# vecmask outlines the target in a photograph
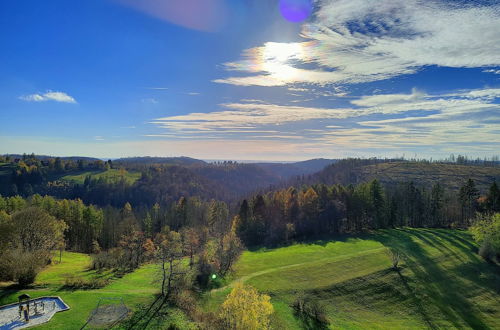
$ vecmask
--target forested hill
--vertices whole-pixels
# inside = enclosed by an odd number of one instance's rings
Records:
[[[205,161],[188,157],[131,157],[127,158],[121,158],[113,160],[115,164],[127,167],[142,166],[157,164],[185,165],[203,165],[207,163]]]
[[[332,159],[326,159],[321,158],[317,159],[313,159],[304,161],[289,163],[256,163],[254,164],[265,170],[269,173],[281,179],[286,179],[291,177],[298,176],[307,175],[315,173],[321,170],[327,166],[336,162],[338,160]]]
[[[376,179],[384,185],[389,186],[404,182],[412,182],[419,186],[429,187],[438,182],[445,188],[451,190],[458,190],[469,178],[474,180],[478,189],[483,192],[486,191],[493,181],[500,182],[500,167],[497,163],[485,164],[465,164],[416,161],[386,160],[369,160],[347,159],[326,167],[321,171],[301,180],[295,184],[309,183],[340,184],[346,185],[367,182]]]

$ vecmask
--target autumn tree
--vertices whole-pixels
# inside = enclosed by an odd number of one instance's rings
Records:
[[[183,245],[183,249],[188,256],[189,256],[190,260],[189,262],[190,268],[192,268],[194,264],[194,255],[196,254],[200,247],[200,239],[198,234],[194,228],[183,228],[181,231],[182,241]]]
[[[225,329],[238,330],[254,330],[269,329],[270,321],[270,316],[274,310],[268,295],[261,294],[254,288],[243,284],[239,282],[235,286],[222,305],[219,312],[219,316],[221,323],[221,327]]]
[[[225,276],[232,268],[232,267],[239,257],[243,249],[243,246],[239,238],[236,234],[234,229],[226,233],[219,241],[216,252],[216,257],[217,269],[220,275]]]
[[[166,226],[161,232],[156,235],[155,242],[157,249],[157,259],[160,265],[161,271],[161,292],[163,297],[167,299],[172,295],[175,285],[180,279],[185,272],[182,268],[182,243],[181,236],[178,232],[172,231]]]

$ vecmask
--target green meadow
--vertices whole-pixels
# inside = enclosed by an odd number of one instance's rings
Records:
[[[255,287],[261,292],[270,295],[275,311],[271,323],[273,329],[313,329],[314,325],[295,316],[291,306],[298,294],[307,294],[324,306],[331,329],[420,329],[425,328],[498,329],[500,318],[500,274],[498,265],[486,263],[476,253],[477,247],[467,232],[455,230],[417,229],[382,230],[357,237],[340,237],[331,241],[319,241],[272,249],[245,251],[235,267],[234,273],[224,281],[226,286],[201,294],[199,299],[202,310],[215,312],[234,284],[240,281]],[[90,257],[84,254],[65,252],[61,262],[49,266],[40,273],[33,288],[20,291],[11,286],[4,285],[0,292],[0,304],[15,302],[19,292],[27,292],[33,297],[48,295],[58,295],[72,308],[68,311],[59,313],[40,329],[78,329],[84,324],[101,297],[122,297],[131,311],[138,311],[154,301],[159,288],[156,265],[146,265],[131,273],[118,277],[111,273],[98,273],[88,269]],[[109,284],[99,290],[72,290],[64,287],[64,280],[69,275],[85,278],[100,277],[109,279]],[[150,323],[150,330],[176,323],[181,329],[196,327],[178,310],[171,310],[168,316]],[[391,263],[386,251],[388,247],[399,250],[404,256],[399,272],[391,269]]]
[[[127,183],[131,184],[138,180],[141,176],[141,172],[135,172],[121,171],[118,169],[108,169],[110,170],[94,171],[89,171],[79,172],[72,174],[66,175],[59,178],[60,180],[69,181],[79,184],[83,184],[86,177],[89,176],[93,179],[98,179],[103,178],[107,180],[117,182],[123,177],[127,182]]]
[[[243,281],[270,295],[275,309],[271,326],[276,329],[294,329],[313,328],[313,326],[295,316],[291,307],[297,295],[306,293],[324,306],[331,329],[392,329],[451,328],[498,329],[500,318],[500,275],[498,266],[486,263],[476,253],[477,247],[467,232],[454,230],[418,229],[401,229],[397,230],[382,230],[369,235],[303,244],[269,250],[246,251],[238,263],[231,283],[227,286],[204,295],[203,305],[205,309],[214,311],[223,300],[233,284],[238,281]],[[402,252],[405,257],[398,272],[391,269],[391,263],[386,251],[388,246]]]

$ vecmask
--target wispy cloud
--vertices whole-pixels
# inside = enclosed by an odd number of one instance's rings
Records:
[[[382,3],[377,0],[318,0],[318,9],[312,22],[303,26],[302,36],[306,41],[291,43],[268,42],[261,46],[246,50],[242,55],[243,59],[225,64],[227,71],[239,71],[247,74],[218,79],[214,82],[237,85],[282,86],[289,84],[304,83],[323,85],[333,83],[358,83],[376,81],[416,72],[429,65],[457,68],[500,67],[500,36],[498,32],[500,17],[500,2],[491,2],[488,6],[475,3],[442,1],[396,0]]]
[[[52,101],[66,103],[77,103],[75,99],[71,96],[63,92],[52,91],[48,91],[45,93],[37,93],[28,95],[20,96],[19,99],[29,102],[39,102]]]
[[[141,99],[141,102],[145,104],[157,104],[160,102],[154,98],[143,98],[145,99]]]
[[[153,90],[167,90],[170,88],[166,87],[146,87],[146,89]]]
[[[483,72],[487,73],[491,73],[495,74],[500,75],[500,70],[490,69],[486,70],[483,70]]]
[[[500,89],[465,90],[448,94],[429,94],[414,88],[409,94],[379,94],[356,97],[350,101],[351,106],[334,108],[310,107],[251,102],[237,102],[220,104],[220,110],[207,113],[190,113],[186,115],[157,118],[150,122],[165,132],[154,136],[175,140],[223,139],[235,141],[258,140],[287,140],[307,144],[309,148],[322,148],[341,147],[347,150],[364,149],[406,150],[405,148],[427,148],[432,151],[443,150],[451,145],[472,150],[472,146],[478,144],[492,152],[500,146],[500,142],[491,143],[498,140],[498,125],[500,121],[500,105],[496,101],[500,96]]]

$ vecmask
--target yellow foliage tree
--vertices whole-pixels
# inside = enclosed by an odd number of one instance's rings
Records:
[[[225,329],[240,330],[253,330],[268,329],[270,321],[269,317],[273,312],[273,307],[270,301],[270,296],[263,294],[259,294],[257,290],[250,286],[246,286],[241,283],[237,283],[222,305],[220,311],[219,316]]]

